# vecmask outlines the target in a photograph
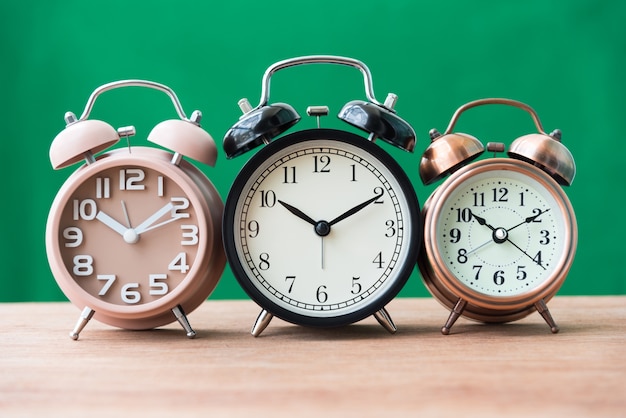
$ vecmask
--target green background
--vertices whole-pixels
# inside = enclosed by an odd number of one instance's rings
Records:
[[[625,294],[624,266],[624,138],[625,125],[626,1],[392,1],[366,0],[346,2],[248,1],[45,1],[3,2],[0,6],[1,89],[0,114],[3,123],[1,175],[2,181],[0,275],[0,301],[36,301],[65,300],[50,272],[45,254],[44,233],[48,210],[57,190],[76,167],[53,171],[48,158],[49,144],[64,127],[63,115],[68,109],[80,115],[91,92],[101,84],[120,79],[139,78],[165,83],[177,93],[188,116],[196,108],[204,113],[203,126],[216,140],[220,153],[215,168],[201,167],[225,198],[233,179],[252,153],[227,161],[220,146],[224,133],[241,116],[236,101],[247,96],[254,107],[259,101],[262,72],[274,62],[296,56],[315,54],[343,55],[364,61],[372,72],[376,96],[381,102],[389,91],[398,94],[397,113],[411,124],[419,135],[414,155],[377,142],[402,164],[412,181],[422,204],[436,186],[422,186],[417,167],[431,128],[445,129],[454,111],[466,102],[485,97],[507,97],[525,102],[536,110],[547,132],[557,127],[563,131],[563,142],[576,158],[577,176],[567,191],[578,217],[579,243],[575,263],[559,294]],[[281,71],[272,78],[271,100],[291,103],[304,117],[294,130],[315,127],[315,121],[305,116],[308,105],[329,105],[332,115],[322,121],[324,127],[347,128],[334,116],[348,100],[365,99],[361,75],[350,67],[313,64]],[[138,132],[132,143],[144,146],[148,131],[161,120],[177,117],[169,99],[159,91],[129,88],[106,93],[97,101],[90,118],[105,120],[115,127],[134,124]],[[462,116],[455,130],[472,134],[482,140],[507,142],[536,130],[528,114],[516,108],[489,106],[470,110]],[[246,298],[227,268],[212,298]],[[401,296],[428,296],[416,270]]]

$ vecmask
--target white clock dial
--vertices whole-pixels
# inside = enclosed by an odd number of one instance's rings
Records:
[[[321,318],[336,317],[366,310],[371,314],[372,307],[382,308],[404,283],[415,263],[415,252],[420,238],[414,235],[418,213],[413,190],[376,156],[362,147],[336,138],[331,134],[329,138],[289,141],[285,138],[282,146],[254,168],[239,193],[232,223],[235,251],[244,277],[244,287],[288,312],[298,315]],[[372,145],[363,138],[355,136],[356,141]]]
[[[560,286],[572,262],[576,241],[576,226],[569,200],[555,181],[542,171],[524,162],[507,159],[491,159],[470,164],[452,175],[431,197],[425,215],[426,254],[431,261],[421,270],[429,288],[439,294],[437,282],[441,281],[446,289],[454,295],[484,308],[509,310],[527,307],[543,298],[550,297]]]
[[[509,296],[523,293],[540,285],[549,277],[563,253],[565,233],[564,222],[561,216],[558,201],[534,179],[517,171],[503,170],[492,170],[477,174],[450,193],[442,206],[437,224],[437,244],[442,257],[450,271],[466,286],[481,293],[494,296]]]

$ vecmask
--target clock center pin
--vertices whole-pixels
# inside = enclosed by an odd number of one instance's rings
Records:
[[[316,233],[320,236],[322,237],[327,236],[330,232],[331,228],[330,224],[326,221],[321,221],[317,222],[314,228]]]
[[[493,232],[492,236],[494,241],[499,244],[500,244],[506,241],[508,237],[508,235],[507,231],[503,228],[496,228]]]
[[[139,235],[134,229],[130,228],[131,229],[128,229],[124,232],[123,237],[124,241],[129,244],[133,244],[137,243],[139,239]]]

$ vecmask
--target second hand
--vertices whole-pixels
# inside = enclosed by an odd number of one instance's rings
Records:
[[[321,268],[324,269],[325,267],[324,249],[324,238],[322,235],[321,240]]]

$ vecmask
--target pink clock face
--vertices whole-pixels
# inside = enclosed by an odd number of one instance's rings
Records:
[[[84,180],[59,204],[61,213],[58,230],[58,246],[63,265],[75,283],[99,302],[129,307],[147,304],[169,296],[187,277],[197,256],[204,231],[200,227],[193,199],[184,192],[182,187],[164,173],[146,166],[112,166],[96,172]]]

